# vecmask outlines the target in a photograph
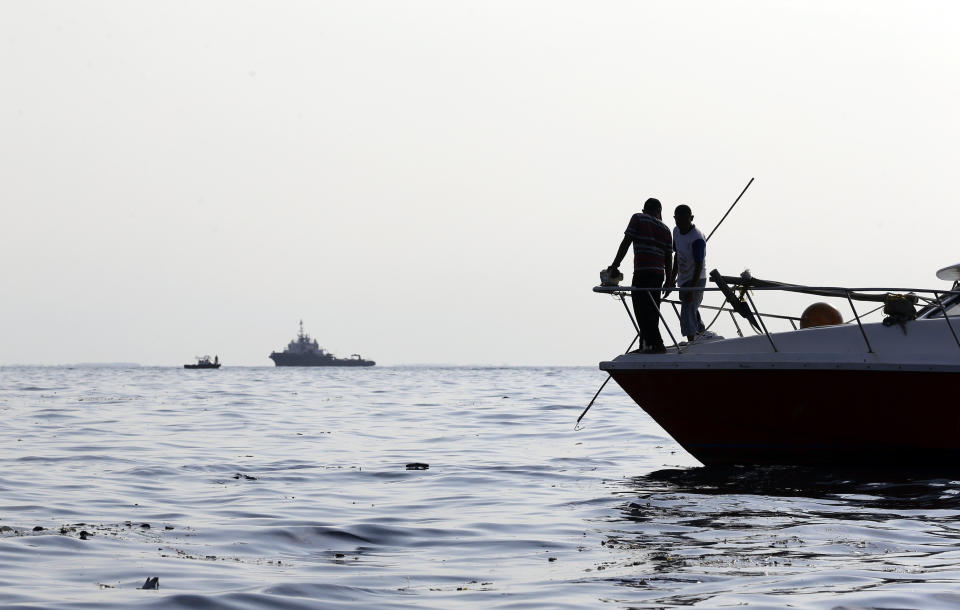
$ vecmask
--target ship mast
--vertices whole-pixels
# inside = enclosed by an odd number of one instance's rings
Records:
[[[304,337],[303,329],[303,325],[302,318],[299,323],[299,331],[298,338],[302,343],[302,341]]]

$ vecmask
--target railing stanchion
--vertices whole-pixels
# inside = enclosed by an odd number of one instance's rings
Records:
[[[670,302],[670,303],[677,317],[678,321],[678,323],[682,323],[682,320],[680,315],[680,311],[677,309],[676,304],[671,301]]]
[[[939,293],[935,291],[934,293],[935,299],[943,314],[944,318],[946,321],[956,342],[960,347],[960,340],[957,335],[950,320],[945,307],[943,305]]]
[[[629,308],[625,303],[625,299],[622,293],[618,295],[637,333],[637,337],[641,337],[641,342],[639,346],[640,350],[643,348],[642,339],[642,334],[637,322]]]
[[[663,315],[652,293],[652,289],[647,289],[645,290],[653,305],[668,334],[673,342],[674,346],[677,350],[678,353],[684,353],[670,330],[666,320]]]
[[[874,353],[871,345],[863,327],[860,317],[856,309],[850,296],[850,291],[846,289],[845,294],[853,312],[862,335],[867,345],[869,353]]]
[[[748,291],[746,291],[745,294],[750,303],[751,306],[756,314],[757,319],[763,330],[765,335],[770,343],[774,351],[777,352],[779,351],[774,343],[770,334],[764,323],[761,315]]]

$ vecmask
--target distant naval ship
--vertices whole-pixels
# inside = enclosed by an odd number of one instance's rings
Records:
[[[337,358],[320,347],[315,339],[311,339],[303,330],[303,323],[301,319],[298,336],[291,341],[283,352],[272,352],[269,357],[278,366],[371,366],[376,365],[374,361],[362,359],[359,354],[354,354],[349,358]]]

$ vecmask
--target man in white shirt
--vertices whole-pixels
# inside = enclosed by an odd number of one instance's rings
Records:
[[[682,287],[705,287],[706,279],[705,259],[706,249],[706,240],[703,234],[693,223],[693,215],[689,206],[683,204],[676,207],[674,216],[676,223],[673,234],[674,259],[667,287],[677,286]],[[680,317],[681,327],[681,334],[685,335],[689,341],[693,341],[696,335],[704,332],[705,328],[698,309],[703,297],[703,291],[680,291],[681,309]]]

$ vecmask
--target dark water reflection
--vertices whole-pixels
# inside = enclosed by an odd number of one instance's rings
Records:
[[[665,492],[684,492],[700,494],[746,494],[782,497],[798,497],[843,500],[866,507],[960,509],[960,472],[947,470],[887,469],[880,471],[861,469],[827,470],[820,468],[768,467],[738,467],[724,468],[702,467],[701,468],[661,470],[633,479],[633,483],[641,493]]]
[[[960,480],[942,471],[875,472],[860,470],[828,471],[780,467],[772,468],[701,468],[660,470],[628,480],[625,500],[604,544],[615,558],[602,568],[618,572],[614,580],[631,591],[623,601],[632,607],[657,607],[667,605],[701,605],[707,607],[748,604],[752,607],[828,607],[915,608],[956,607],[960,602]],[[648,593],[638,606],[637,592]]]

